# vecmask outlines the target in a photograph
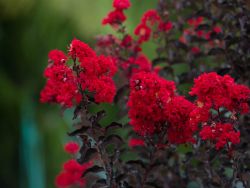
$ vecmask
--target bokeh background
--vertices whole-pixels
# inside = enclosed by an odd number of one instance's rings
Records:
[[[39,93],[45,83],[43,76],[43,71],[47,64],[47,55],[50,50],[56,48],[66,51],[71,40],[75,37],[93,46],[95,43],[95,36],[102,34],[113,32],[109,26],[102,27],[101,22],[102,18],[111,10],[112,0],[0,0],[0,112],[1,116],[0,120],[1,128],[0,135],[1,139],[0,142],[1,150],[0,159],[1,163],[0,178],[0,188],[50,188],[54,187],[54,179],[61,167],[62,162],[69,157],[63,151],[63,144],[70,139],[66,134],[71,128],[71,113],[66,112],[63,117],[58,106],[39,104]],[[143,12],[148,9],[156,6],[156,0],[133,1],[133,7],[126,12],[128,19],[126,23],[128,29],[132,34],[133,29],[138,23]],[[153,57],[153,44],[147,44],[145,52],[149,57]]]

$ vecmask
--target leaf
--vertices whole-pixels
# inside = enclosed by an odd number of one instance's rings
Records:
[[[66,133],[70,136],[76,136],[80,134],[82,134],[86,132],[87,132],[90,127],[86,126],[82,126],[81,128],[69,133]]]
[[[233,176],[233,169],[228,167],[225,167],[224,170],[224,174],[225,174],[227,178],[232,178]]]
[[[224,54],[225,52],[225,50],[221,48],[212,48],[208,53],[208,55],[215,55]]]
[[[129,85],[127,84],[118,89],[118,91],[116,93],[114,100],[115,103],[117,103],[124,92],[128,89],[129,89]]]
[[[194,181],[190,181],[187,186],[187,188],[200,188],[200,184],[198,182]]]
[[[229,74],[229,72],[230,72],[232,68],[230,67],[225,67],[227,68],[222,68],[217,71],[218,74],[223,76],[227,74]]]
[[[162,58],[157,58],[153,60],[152,61],[153,66],[159,65],[158,64],[163,62],[167,62],[167,58],[161,57]]]
[[[96,183],[93,185],[92,184],[92,188],[108,188],[108,186],[106,184]]]
[[[210,29],[210,25],[206,24],[200,24],[202,25],[198,25],[195,30],[197,31],[202,30],[209,30]]]
[[[126,164],[130,165],[134,165],[132,166],[137,165],[143,168],[144,170],[146,168],[145,164],[140,160],[129,160],[131,161],[127,161]]]
[[[186,63],[178,63],[180,64],[176,64],[172,66],[172,67],[174,71],[175,75],[177,75],[177,76],[190,71],[190,68],[188,64]]]
[[[109,144],[113,144],[120,145],[124,143],[123,139],[119,136],[117,135],[112,134],[110,135],[103,140],[103,143],[105,146]]]
[[[98,153],[97,149],[93,148],[89,148],[86,152],[83,160],[85,162],[89,161],[92,157],[94,155]]]
[[[77,106],[74,111],[74,115],[72,119],[75,120],[78,116],[78,115],[81,111],[82,107],[81,104]]]
[[[86,176],[88,173],[98,173],[104,171],[105,171],[104,168],[96,165],[88,169],[83,173],[82,177]]]
[[[189,152],[192,152],[192,146],[187,144],[180,144],[179,147],[178,145],[176,149],[178,153],[185,154]]]
[[[175,41],[175,43],[174,43],[177,48],[180,48],[186,51],[188,51],[188,46],[185,44],[179,41]]]
[[[148,182],[145,184],[151,187],[157,188],[161,188],[161,186],[160,186],[154,182]]]
[[[122,128],[122,124],[116,122],[112,122],[111,124],[106,127],[105,128],[106,133],[107,132],[111,130],[117,129],[118,128]]]
[[[118,183],[125,179],[127,176],[125,174],[121,174],[115,178],[116,182]]]

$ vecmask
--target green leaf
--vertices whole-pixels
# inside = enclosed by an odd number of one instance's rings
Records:
[[[190,145],[184,144],[182,144],[178,146],[176,150],[177,150],[178,153],[185,154],[189,152],[192,152],[192,146]]]
[[[172,65],[172,69],[173,69],[176,76],[177,76],[190,71],[189,65],[185,63],[178,63],[180,64],[176,64]]]

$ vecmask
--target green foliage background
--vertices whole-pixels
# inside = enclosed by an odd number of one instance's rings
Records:
[[[4,188],[20,187],[22,188],[45,187],[47,188],[54,187],[54,177],[59,172],[62,162],[69,158],[63,151],[63,144],[69,139],[65,133],[71,129],[71,118],[72,112],[67,111],[62,118],[59,107],[41,104],[39,102],[39,93],[45,83],[42,73],[47,64],[47,55],[49,50],[57,48],[66,51],[67,46],[75,36],[93,46],[95,42],[93,38],[97,35],[113,32],[109,26],[103,27],[101,23],[102,18],[111,10],[112,0],[0,0],[0,92],[0,112],[1,116],[0,120],[1,128],[0,136],[1,156],[0,185]],[[127,26],[130,33],[138,23],[143,12],[148,9],[156,6],[157,0],[134,0],[132,8],[126,12],[128,17]],[[152,43],[144,47],[146,53],[150,58],[154,55]]]

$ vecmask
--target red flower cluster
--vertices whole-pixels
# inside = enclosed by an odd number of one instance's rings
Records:
[[[156,132],[161,131],[166,122],[166,115],[164,114],[165,106],[171,99],[174,95],[175,90],[175,86],[174,82],[165,80],[165,79],[159,77],[157,74],[148,72],[140,72],[133,75],[130,81],[130,92],[128,104],[129,108],[129,113],[130,123],[133,127],[135,131],[141,135],[152,134]]]
[[[131,71],[129,73],[128,77],[129,77],[134,74],[138,72],[144,71],[145,72],[150,72],[154,69],[152,69],[152,65],[150,61],[144,54],[141,53],[136,56],[138,57],[131,57],[127,60],[129,61],[124,62],[121,66],[122,68],[126,70],[130,68],[131,68]]]
[[[168,127],[167,133],[169,142],[174,144],[178,144],[190,142],[195,142],[193,136],[195,132],[198,128],[197,126],[198,124],[191,119],[191,113],[196,109],[195,105],[190,102],[183,97],[179,96],[177,96],[172,98],[172,99],[168,104],[167,102],[165,113],[169,124]]]
[[[228,124],[223,124],[219,123],[211,126],[204,126],[200,133],[201,138],[204,140],[209,140],[213,142],[215,142],[215,146],[217,150],[222,148],[227,144],[230,142],[233,144],[239,144],[240,142],[240,132],[234,130],[233,125],[226,123]],[[228,147],[231,147],[229,144]]]
[[[77,58],[80,63],[80,71],[79,78],[82,89],[84,90],[86,89],[94,94],[95,100],[97,102],[112,102],[116,91],[115,85],[112,79],[117,70],[117,68],[112,58],[106,57],[102,55],[98,56],[93,51],[89,52],[89,47],[81,41],[75,39],[71,42],[70,55]],[[86,53],[85,51],[86,48]]]
[[[63,169],[56,178],[55,183],[57,187],[62,188],[66,188],[70,186],[81,186],[81,187],[85,185],[85,179],[82,178],[83,173],[90,167],[92,166],[92,163],[86,163],[82,165],[77,162],[76,160],[72,159],[64,163],[63,168]]]
[[[221,76],[214,72],[209,73],[205,73],[201,75],[196,79],[194,81],[194,85],[191,90],[190,95],[196,95],[198,101],[209,107],[214,109],[219,110],[220,107],[224,107],[231,111],[234,111],[242,113],[247,113],[249,110],[248,101],[250,97],[250,89],[243,85],[236,84],[233,79],[230,75]]]
[[[168,32],[172,29],[173,25],[172,26],[172,22],[168,21],[163,21],[160,16],[156,10],[147,10],[149,11],[145,12],[141,19],[141,23],[135,28],[134,33],[139,37],[138,42],[141,43],[148,41],[150,38],[152,31],[151,27],[155,26],[156,25],[159,30],[159,31]]]
[[[198,26],[203,22],[204,18],[200,16],[199,17],[193,18],[188,19],[187,22],[190,26],[197,27]]]
[[[49,53],[49,62],[53,62],[53,64],[49,64],[45,71],[44,75],[48,79],[46,84],[44,88],[41,93],[41,101],[44,102],[54,103],[58,103],[65,107],[72,107],[74,102],[79,103],[82,97],[79,90],[87,90],[93,94],[96,102],[112,102],[116,91],[115,85],[112,79],[117,70],[116,66],[114,62],[111,58],[103,56],[104,55],[97,56],[93,50],[86,44],[74,38],[70,46],[69,52],[69,56],[74,60],[75,64],[74,63],[75,68],[74,70],[70,67],[66,65],[66,60],[69,58],[60,51],[54,50]],[[80,66],[76,65],[76,60],[80,61]]]
[[[107,17],[104,18],[102,22],[103,25],[110,24],[110,25],[115,27],[119,25],[125,21],[126,20],[126,16],[124,14],[124,9],[128,9],[131,5],[129,0],[114,0],[113,2],[113,6],[115,9],[109,13],[108,13]]]
[[[222,149],[227,143],[229,148],[232,146],[228,143],[237,144],[240,142],[240,132],[234,130],[233,125],[228,123],[222,123],[220,119],[213,119],[213,118],[209,111],[211,109],[215,109],[219,114],[220,108],[225,108],[233,113],[245,113],[249,112],[248,102],[250,98],[250,89],[245,86],[237,84],[234,81],[229,75],[221,76],[214,72],[209,73],[205,73],[201,75],[196,79],[195,79],[193,88],[191,90],[190,94],[197,96],[197,102],[198,108],[191,113],[191,118],[192,122],[198,123],[203,122],[203,126],[200,132],[200,137],[204,140],[209,140],[216,143],[216,149]],[[213,121],[210,124],[208,121],[209,119]],[[217,115],[220,116],[220,114]]]
[[[72,69],[66,66],[65,62],[68,58],[64,55],[64,53],[58,50],[52,50],[49,54],[49,62],[51,62],[44,72],[44,76],[48,79],[46,84],[44,88],[41,92],[40,98],[41,102],[46,103],[46,102],[51,103],[58,103],[65,107],[70,107],[73,105],[73,101],[76,101],[78,103],[81,99],[77,86],[76,79],[73,73]]]
[[[67,153],[72,154],[76,154],[79,150],[79,145],[75,142],[69,142],[65,144],[64,149]]]
[[[130,1],[128,0],[114,0],[113,3],[113,7],[120,10],[128,9],[131,5]]]
[[[150,38],[151,34],[151,30],[146,24],[142,23],[140,24],[135,28],[134,33],[137,36],[139,36],[138,43],[142,43],[148,41]]]

